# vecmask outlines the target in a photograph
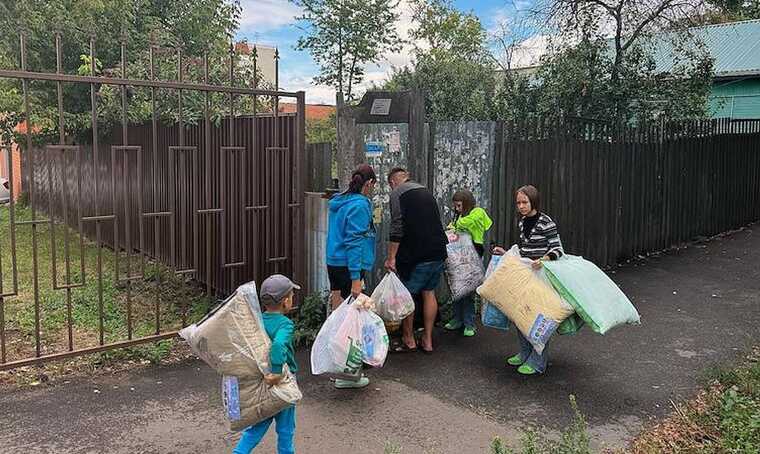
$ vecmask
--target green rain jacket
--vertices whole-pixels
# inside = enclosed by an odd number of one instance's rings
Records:
[[[451,224],[449,225],[449,229],[453,229],[457,231],[468,233],[472,238],[473,242],[477,244],[483,245],[485,233],[490,229],[493,223],[486,211],[483,208],[477,207],[472,209],[468,215],[459,217]]]

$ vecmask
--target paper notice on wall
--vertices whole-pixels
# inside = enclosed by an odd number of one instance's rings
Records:
[[[400,153],[401,149],[400,140],[400,134],[398,130],[393,131],[389,134],[387,143],[388,145],[388,151],[391,153]]]
[[[382,155],[386,145],[382,142],[365,142],[365,151],[367,158],[372,158],[379,157]]]
[[[378,98],[379,99],[374,99],[371,107],[370,114],[373,115],[389,115],[392,100],[388,99]]]

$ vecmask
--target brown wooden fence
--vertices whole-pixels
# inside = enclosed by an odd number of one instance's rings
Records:
[[[648,252],[663,250],[700,237],[706,237],[737,228],[760,219],[760,120],[707,120],[618,128],[603,122],[584,119],[570,119],[556,125],[541,121],[497,123],[491,187],[491,210],[494,214],[495,228],[490,237],[497,243],[512,244],[517,240],[516,213],[513,198],[517,188],[525,184],[534,184],[543,193],[542,209],[557,221],[566,252],[584,256],[603,266],[610,266]]]
[[[306,190],[313,192],[320,192],[333,187],[332,169],[333,157],[333,149],[334,145],[331,143],[309,143],[306,147],[306,168],[305,173],[307,178],[306,185]]]

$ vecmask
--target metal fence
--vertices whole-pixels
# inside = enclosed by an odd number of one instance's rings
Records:
[[[439,203],[444,225],[451,221],[451,197],[458,188],[471,189],[480,203],[493,217],[494,226],[487,236],[486,242],[507,245],[517,242],[517,216],[514,205],[514,193],[521,185],[534,184],[543,195],[542,209],[556,220],[567,252],[583,256],[602,266],[611,266],[642,254],[666,249],[700,237],[707,237],[760,220],[760,120],[707,120],[618,127],[596,120],[575,118],[557,122],[538,120],[518,122],[431,122],[426,129],[423,162],[432,181],[431,190]],[[378,226],[378,245],[375,271],[369,280],[371,286],[381,277],[387,246],[387,231],[389,220],[388,189],[383,176],[392,166],[407,164],[406,124],[361,125],[364,142],[382,142],[385,152],[367,158],[381,178],[373,198]]]
[[[178,50],[174,55],[179,69],[177,81],[155,80],[141,80],[127,78],[126,43],[121,46],[121,77],[96,76],[95,39],[90,41],[91,76],[63,73],[61,34],[55,34],[57,72],[32,72],[27,66],[27,39],[20,35],[20,68],[0,69],[0,77],[19,81],[26,125],[22,164],[31,218],[18,220],[15,203],[8,206],[8,242],[0,255],[11,259],[0,263],[0,370],[172,337],[177,331],[162,328],[160,301],[155,304],[155,332],[139,338],[133,331],[131,287],[141,281],[161,286],[161,280],[145,278],[145,256],[157,258],[175,272],[205,283],[209,294],[231,292],[237,284],[253,279],[259,281],[270,272],[284,272],[302,281],[305,274],[304,243],[305,93],[235,87],[235,54],[229,56],[230,86],[208,84],[208,56],[203,56],[204,84],[183,81],[183,54]],[[114,253],[116,283],[126,288],[127,333],[124,339],[107,342],[104,335],[102,255]],[[7,358],[5,303],[21,297],[21,288],[34,306],[33,352],[32,356]],[[68,332],[65,352],[52,350],[45,345],[40,326],[42,316],[40,277],[50,272],[53,291],[65,294],[65,324]],[[72,333],[72,292],[92,281],[97,281],[97,315],[100,321],[97,346],[77,346]],[[56,84],[57,102],[58,129],[56,142],[39,146],[33,139],[35,128],[31,108],[32,84]],[[64,85],[81,84],[88,88],[91,113],[90,139],[78,144],[67,127],[67,117],[63,102]],[[117,86],[121,96],[122,124],[109,135],[99,131],[98,87]],[[128,120],[128,89],[149,90],[153,113],[149,124],[133,125]],[[269,97],[274,105],[270,117],[235,118],[235,102],[251,96],[256,107],[258,97]],[[31,231],[32,270],[18,270],[16,237],[24,228]],[[177,121],[164,126],[157,115],[158,91],[175,93]],[[205,105],[199,125],[191,126],[184,118],[183,97],[199,92]],[[83,250],[86,235],[98,250],[97,272],[86,274]],[[217,127],[212,124],[210,106],[221,98],[230,116]],[[277,107],[280,97],[296,99],[296,115],[279,116]],[[52,270],[39,268],[42,241],[51,243]],[[69,227],[81,235],[74,245],[67,234],[61,248],[55,242],[55,231]],[[37,231],[46,226],[50,237],[44,237]],[[31,282],[20,282],[21,275],[31,276]]]
[[[77,146],[78,159],[61,159],[61,155],[37,148],[33,180],[37,205],[58,223],[66,222],[73,229],[79,229],[79,217],[63,215],[83,210],[84,219],[96,212],[110,212],[112,203],[119,222],[102,223],[99,234],[96,222],[84,222],[81,230],[87,237],[96,239],[99,235],[103,244],[117,250],[141,253],[168,265],[206,285],[208,294],[227,295],[246,280],[259,280],[274,272],[292,274],[296,234],[292,210],[300,207],[294,184],[296,129],[297,118],[293,115],[280,115],[227,119],[207,130],[201,126],[184,126],[182,147],[171,145],[179,142],[179,126],[158,124],[153,148],[153,128],[151,124],[128,127],[128,147],[100,142],[97,171],[91,164],[94,156],[92,145]],[[210,156],[204,153],[207,132],[210,136]],[[142,267],[142,259],[137,255],[131,262]],[[121,137],[121,128],[117,128],[109,137]],[[97,182],[106,182],[96,191]],[[230,128],[234,137],[230,140]]]

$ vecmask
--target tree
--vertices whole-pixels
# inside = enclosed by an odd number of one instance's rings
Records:
[[[704,13],[694,19],[702,24],[714,24],[745,20],[760,19],[760,0],[707,0],[708,8],[705,9]]]
[[[545,117],[575,116],[627,122],[643,122],[662,119],[702,118],[707,115],[707,104],[712,72],[711,59],[702,59],[699,55],[691,55],[689,48],[674,52],[679,57],[665,74],[657,68],[650,49],[638,46],[629,52],[619,71],[618,83],[614,86],[610,83],[614,62],[607,40],[595,40],[583,40],[576,45],[546,56],[534,77],[534,85],[525,92],[523,103],[533,115]]]
[[[512,16],[507,18],[496,24],[496,28],[491,34],[491,42],[495,52],[493,58],[499,69],[496,79],[495,106],[495,118],[507,120],[514,120],[522,117],[529,112],[535,112],[533,86],[530,75],[514,66],[527,61],[531,56],[533,42],[540,43],[542,36],[534,36],[534,27],[517,12]]]
[[[290,0],[305,11],[299,19],[305,25],[302,29],[305,34],[298,39],[296,49],[309,51],[320,68],[320,75],[314,78],[315,82],[330,85],[343,95],[347,101],[355,97],[355,85],[363,81],[365,64],[377,62],[385,52],[399,50],[402,42],[396,31],[395,23],[399,16],[397,12],[398,0]]]
[[[334,111],[327,118],[319,119],[306,120],[306,141],[309,143],[336,143],[336,115]]]
[[[28,69],[43,72],[56,72],[55,31],[62,35],[62,69],[64,73],[110,77],[121,77],[121,43],[126,42],[127,74],[129,78],[146,79],[150,78],[149,47],[153,44],[157,46],[154,66],[156,79],[177,80],[176,48],[182,50],[185,82],[203,82],[202,54],[207,51],[210,62],[210,84],[228,84],[229,43],[237,26],[240,7],[238,0],[94,0],[74,3],[69,0],[27,0],[22,2],[3,2],[0,6],[0,64],[4,67],[19,67],[20,46],[18,33],[23,30],[27,37]],[[55,84],[31,84],[30,104],[36,140],[47,141],[58,135],[58,105]],[[63,103],[67,135],[86,140],[90,127],[90,87],[84,84],[64,84]],[[98,116],[101,134],[108,134],[110,126],[121,122],[121,88],[110,85],[99,85],[97,89]],[[0,112],[4,112],[7,118],[22,118],[23,111],[20,82],[13,80],[0,80]],[[128,119],[135,124],[149,119],[153,114],[149,89],[130,87],[128,91]],[[159,90],[157,106],[159,119],[174,121],[178,115],[176,91]],[[204,107],[204,96],[198,92],[186,93],[183,102],[183,117],[189,123],[200,121]],[[237,64],[235,77],[237,86],[249,87],[259,83],[249,64]],[[217,120],[226,114],[226,104],[221,96],[214,96],[212,104],[212,113]],[[252,102],[246,98],[238,100],[237,113],[251,112]],[[95,41],[95,63],[89,60],[89,48],[91,36]]]
[[[540,3],[536,11],[544,16],[550,25],[559,31],[560,41],[589,44],[598,48],[597,44],[611,35],[609,47],[611,55],[608,67],[610,89],[607,94],[613,102],[613,119],[626,120],[626,112],[630,111],[632,80],[638,73],[647,78],[647,67],[651,62],[651,49],[647,48],[648,42],[655,33],[677,30],[672,36],[676,42],[672,46],[674,59],[678,62],[693,61],[692,69],[696,75],[704,68],[709,57],[694,39],[691,44],[684,44],[681,34],[688,34],[685,25],[703,9],[704,3],[700,0],[546,0]],[[671,74],[671,79],[690,75],[683,74]],[[629,80],[622,80],[624,73],[628,75]],[[635,100],[642,101],[640,96]]]
[[[439,120],[482,120],[491,118],[493,114],[493,96],[495,89],[494,65],[486,46],[486,33],[479,19],[473,13],[464,13],[455,9],[449,0],[412,0],[413,18],[416,26],[409,34],[415,39],[414,60],[410,66],[396,70],[383,87],[390,90],[421,88],[425,96],[427,118]]]

